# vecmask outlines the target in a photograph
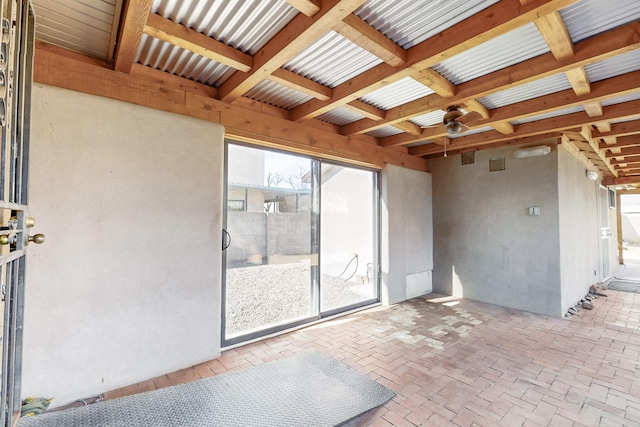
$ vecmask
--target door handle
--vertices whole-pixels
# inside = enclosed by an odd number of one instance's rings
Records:
[[[222,249],[223,251],[227,249],[230,246],[231,242],[231,238],[230,234],[225,230],[227,229],[222,229],[223,234],[222,241]]]

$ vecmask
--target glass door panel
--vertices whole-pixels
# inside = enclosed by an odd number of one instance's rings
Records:
[[[317,203],[315,175],[312,171],[318,162],[300,157],[232,144],[228,144],[226,229],[231,241],[225,252],[226,273],[224,290],[225,324],[225,341],[227,345],[291,326],[318,316],[316,272],[317,266],[316,232],[317,210],[313,208]]]
[[[377,207],[376,176],[375,172],[323,163],[321,169],[321,199],[320,216],[321,220],[320,259],[320,288],[321,312],[326,313],[378,300],[377,261]]]

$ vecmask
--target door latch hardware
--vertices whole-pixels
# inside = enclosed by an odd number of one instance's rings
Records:
[[[13,244],[17,241],[17,236],[14,232],[14,234],[4,235],[0,235],[0,245],[6,245]]]

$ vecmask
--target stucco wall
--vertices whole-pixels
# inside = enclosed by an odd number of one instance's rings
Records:
[[[220,331],[220,284],[223,160],[223,128],[219,125],[89,95],[38,85],[33,90],[31,162],[31,212],[37,219],[37,231],[47,234],[46,244],[30,246],[28,262],[24,336],[23,395],[55,397],[55,406],[209,360],[219,355]]]
[[[432,288],[433,253],[434,247],[432,209],[432,174],[389,165],[382,170],[381,195],[382,199],[381,214],[381,264],[382,270],[381,299],[384,304],[391,304],[430,292]]]
[[[431,160],[429,164],[433,177],[434,274],[433,283],[434,291],[449,295],[459,296],[518,309],[560,317],[561,311],[558,219],[558,155],[555,146],[550,154],[540,157],[517,159],[513,156],[514,147],[475,152],[475,164],[461,165],[460,154]],[[505,157],[506,171],[489,172],[489,160],[501,156]],[[540,216],[528,216],[529,206],[540,206]]]
[[[599,250],[600,239],[598,182],[586,179],[586,167],[560,146],[558,150],[558,183],[560,234],[560,251],[562,290],[562,313],[566,313],[569,307],[574,305],[585,296],[590,285],[598,281],[597,273],[600,269]],[[608,245],[611,239],[602,241]],[[615,211],[613,218],[615,220]]]

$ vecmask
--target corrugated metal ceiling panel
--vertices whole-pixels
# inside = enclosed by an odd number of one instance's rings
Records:
[[[143,34],[136,60],[138,63],[199,82],[213,86],[218,87],[234,73],[234,69],[194,53],[172,45],[149,36]]]
[[[640,1],[636,0],[581,0],[561,10],[560,12],[574,43],[616,27],[627,23],[640,20]]]
[[[412,119],[410,121],[417,125],[422,127],[426,127],[439,124],[443,124],[443,119],[446,112],[443,110],[436,110],[424,115],[419,116]]]
[[[297,15],[298,11],[293,8],[284,0],[154,0],[152,7],[152,11],[199,32],[210,36],[235,48],[253,55],[262,47]]]
[[[529,23],[519,28],[452,57],[432,67],[450,81],[457,85],[473,79],[507,67],[551,51],[542,37],[535,24]]]
[[[466,19],[476,13],[498,2],[497,0],[385,0],[369,0],[354,13],[395,42],[406,49],[411,47]]]
[[[512,124],[515,125],[537,121],[550,118],[557,117],[568,114],[571,114],[584,111],[583,107],[579,106],[576,106],[568,108],[537,115],[528,117],[521,119],[511,121]]]
[[[290,109],[305,102],[306,102],[313,98],[301,92],[292,89],[271,81],[264,80],[248,92],[245,96],[251,99],[285,109]]]
[[[367,132],[367,135],[373,136],[378,138],[382,138],[395,135],[402,133],[404,133],[402,131],[394,127],[390,126],[386,126],[381,128],[373,130],[374,131]]]
[[[638,92],[619,97],[608,99],[601,101],[602,106],[608,106],[622,103],[630,101],[640,100],[640,87]]]
[[[348,80],[381,63],[382,60],[335,32],[330,31],[286,64],[283,66],[288,70],[332,88]]]
[[[122,0],[85,0],[81,1],[39,0],[34,0],[33,4],[36,17],[36,38],[49,43],[105,61],[111,61],[115,42],[115,28],[119,20]]]
[[[370,93],[359,99],[362,101],[381,109],[386,110],[390,109],[394,107],[434,93],[431,89],[410,77],[402,79]]]
[[[590,81],[595,82],[631,72],[640,70],[640,49],[636,49],[636,50],[595,63],[584,66]]]
[[[489,109],[493,109],[542,96],[571,88],[569,81],[564,73],[560,73],[548,77],[489,95],[478,100]]]
[[[365,116],[361,115],[346,108],[339,107],[317,117],[318,119],[338,126],[342,126],[356,121],[365,118]]]

